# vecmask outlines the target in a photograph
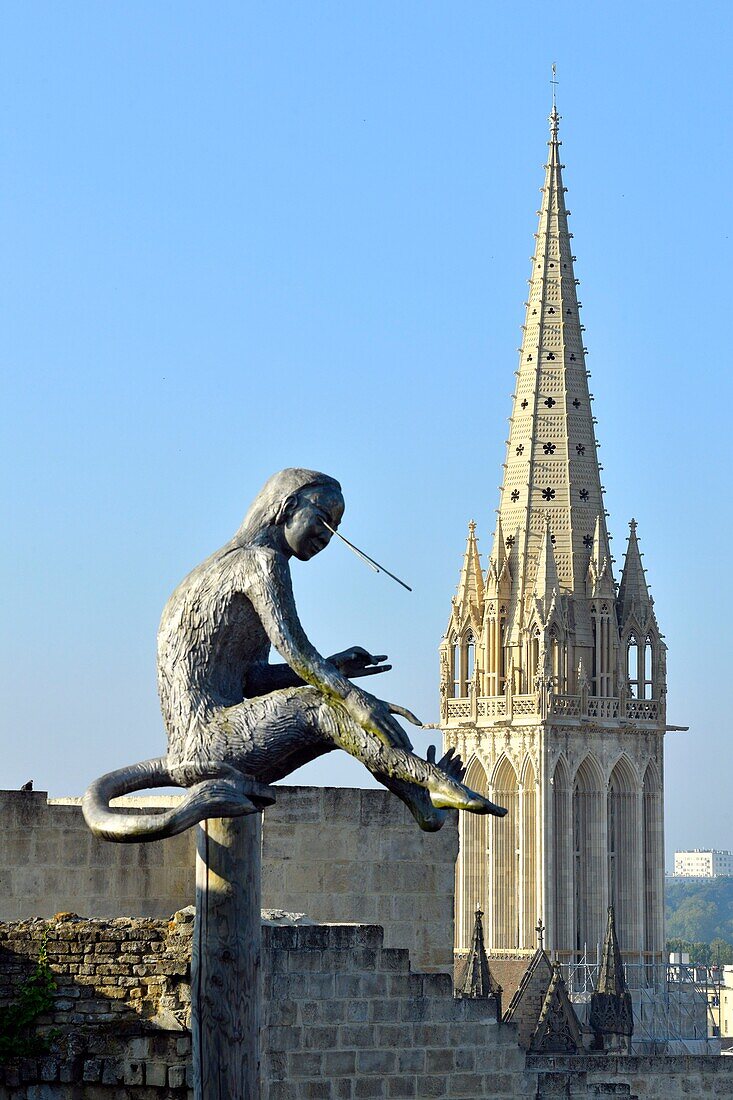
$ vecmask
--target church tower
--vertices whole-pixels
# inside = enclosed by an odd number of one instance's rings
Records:
[[[564,960],[595,956],[603,940],[609,904],[614,906],[620,945],[627,959],[661,961],[664,949],[663,762],[666,680],[665,650],[642,562],[633,520],[619,589],[614,578],[584,347],[560,159],[559,114],[552,106],[549,147],[496,526],[487,570],[482,572],[475,522],[470,523],[459,585],[441,650],[441,725],[446,749],[454,745],[468,764],[466,782],[510,810],[505,819],[460,815],[460,852],[457,870],[456,947],[468,950],[476,908],[484,909],[489,954],[532,954],[538,917],[546,924],[546,946]]]

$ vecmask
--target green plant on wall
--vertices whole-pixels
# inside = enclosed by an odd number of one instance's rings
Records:
[[[20,988],[17,1000],[0,1009],[0,1065],[13,1058],[30,1056],[44,1052],[48,1045],[47,1037],[39,1035],[36,1030],[37,1020],[45,1013],[49,1012],[53,1006],[56,983],[47,960],[46,939],[44,934],[34,972],[24,981]]]

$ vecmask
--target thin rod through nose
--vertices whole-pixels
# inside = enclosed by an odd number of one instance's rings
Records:
[[[343,542],[362,560],[372,568],[375,572],[383,572],[407,590],[412,592],[412,588],[398,577],[357,547],[322,519],[322,521],[328,530],[339,538]]]

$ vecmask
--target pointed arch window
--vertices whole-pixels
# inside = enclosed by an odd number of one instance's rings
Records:
[[[617,644],[614,640],[614,636],[608,604],[604,603],[597,612],[595,605],[591,608],[591,618],[594,642],[592,662],[593,674],[593,694],[598,697],[609,697],[613,695],[614,672],[617,649]]]
[[[643,699],[649,699],[653,698],[654,658],[654,649],[651,636],[647,636],[644,646],[643,669]]]
[[[532,691],[535,686],[534,682],[540,670],[539,662],[540,660],[540,630],[536,629],[530,641],[530,683],[527,688]]]
[[[555,692],[562,693],[564,689],[564,670],[563,651],[554,626],[550,633],[550,648],[552,677]]]
[[[632,698],[639,698],[641,658],[640,649],[636,636],[632,634],[629,638],[627,649],[627,674],[629,685],[629,690]],[[643,675],[641,678],[643,684]]]
[[[642,643],[633,633],[629,638],[627,649],[627,672],[629,684],[629,688],[632,698],[647,699],[653,699],[655,655],[654,639],[648,634]]]
[[[461,694],[460,670],[461,660],[460,646],[457,638],[454,636],[451,641],[451,674],[453,691],[452,692],[454,698],[459,698]]]
[[[464,695],[469,695],[472,689],[475,669],[475,639],[473,634],[470,630],[465,637],[465,688]]]

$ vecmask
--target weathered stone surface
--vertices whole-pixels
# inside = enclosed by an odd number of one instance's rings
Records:
[[[406,808],[387,791],[292,787],[278,787],[278,802],[264,814],[262,903],[265,908],[303,914],[310,920],[382,925],[387,946],[407,949],[418,969],[450,971],[452,966],[454,869],[458,848],[456,816],[451,814],[440,833],[421,833]],[[139,916],[162,919],[194,902],[194,831],[150,844],[113,845],[91,836],[83,820],[79,799],[51,800],[42,792],[0,792],[0,885],[0,918],[11,922],[63,912],[91,917]],[[126,799],[131,808],[170,804],[176,797],[158,796],[153,799]],[[142,945],[132,939],[125,954],[143,954]]]
[[[371,927],[270,924],[263,925],[264,953],[262,1064],[269,1100],[324,1096],[342,1098],[447,1097],[468,1100],[531,1097],[545,1100],[562,1095],[584,1100],[604,1095],[654,1100],[712,1096],[733,1098],[733,1059],[698,1056],[526,1056],[516,1043],[516,1028],[497,1025],[492,1002],[454,999],[445,976],[411,973],[405,952],[386,947],[381,929]],[[193,926],[184,913],[167,922],[144,919],[34,921],[0,927],[0,1004],[7,1002],[36,960],[42,936],[47,933],[49,959],[70,1007],[57,1012],[53,1021],[63,1034],[49,1054],[0,1069],[0,1100],[77,1100],[83,1087],[84,1100],[189,1100],[191,1036],[152,1027],[161,999],[168,997],[185,1019],[189,1001],[185,973]],[[122,989],[122,998],[114,1001],[114,1024],[99,1024],[105,1012],[86,1012],[87,1003],[103,1004],[111,989]],[[117,986],[100,985],[98,969],[115,957],[121,973],[113,976]],[[122,962],[125,954],[148,962]]]

